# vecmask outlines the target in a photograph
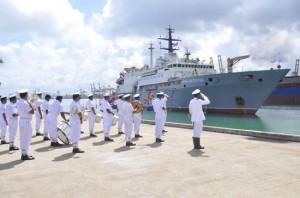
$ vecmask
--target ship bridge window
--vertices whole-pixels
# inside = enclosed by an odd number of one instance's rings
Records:
[[[181,64],[178,64],[178,67],[181,67]]]

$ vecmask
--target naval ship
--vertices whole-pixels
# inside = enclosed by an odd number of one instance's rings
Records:
[[[276,87],[281,79],[289,72],[289,69],[276,69],[256,71],[237,72],[233,72],[232,66],[241,59],[248,58],[250,55],[238,57],[231,59],[227,59],[228,65],[226,74],[223,68],[218,74],[210,57],[210,63],[205,63],[198,58],[194,59],[190,59],[190,53],[187,49],[185,55],[182,59],[177,55],[176,51],[179,50],[178,43],[182,40],[173,38],[174,29],[170,27],[165,29],[169,32],[166,37],[157,39],[169,42],[167,47],[160,47],[160,49],[168,51],[164,55],[157,58],[154,67],[152,58],[153,50],[152,43],[150,46],[150,65],[145,65],[141,68],[132,67],[128,68],[124,68],[116,82],[117,84],[116,94],[127,93],[134,94],[139,92],[141,103],[145,106],[151,105],[152,101],[156,96],[157,92],[162,91],[170,97],[167,103],[168,110],[184,111],[188,111],[189,102],[193,97],[192,92],[196,89],[200,89],[210,100],[210,104],[204,107],[206,112],[217,113],[240,114],[255,114],[264,102]]]

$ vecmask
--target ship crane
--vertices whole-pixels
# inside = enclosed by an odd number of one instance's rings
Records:
[[[298,76],[299,70],[299,59],[296,59],[295,68],[294,72],[292,72],[292,76]]]
[[[240,61],[241,60],[246,59],[250,57],[250,55],[242,55],[244,56],[239,56],[232,58],[228,58],[227,61],[227,67],[228,73],[232,73],[233,69],[233,65]]]

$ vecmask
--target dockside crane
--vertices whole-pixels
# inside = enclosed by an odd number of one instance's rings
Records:
[[[231,58],[228,58],[227,61],[227,67],[228,73],[232,73],[233,69],[233,65],[240,61],[241,60],[246,59],[250,57],[250,55],[242,55],[244,56],[239,56]]]
[[[221,75],[222,74],[225,72],[225,68],[224,70],[223,65],[221,55],[218,55],[218,62]]]
[[[295,68],[294,72],[292,72],[292,76],[298,76],[299,70],[299,59],[296,59]]]

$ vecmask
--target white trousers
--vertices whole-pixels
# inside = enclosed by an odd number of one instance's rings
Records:
[[[49,116],[45,113],[47,112],[43,112],[44,124],[44,136],[48,136],[49,133],[48,128],[48,120],[47,116]]]
[[[163,130],[166,122],[167,116],[167,112],[163,113]]]
[[[155,132],[156,138],[161,138],[162,134],[163,126],[164,122],[163,118],[164,120],[163,114],[161,113],[156,113],[155,116]]]
[[[94,129],[95,121],[95,117],[96,117],[94,113],[92,112],[88,112],[89,125],[89,129],[90,133],[92,133]]]
[[[119,116],[118,125],[118,131],[121,132],[122,130],[123,125],[124,121],[124,115],[122,113],[118,112],[118,118]]]
[[[1,140],[4,141],[5,141],[5,137],[7,130],[7,126],[4,120],[1,120],[0,123],[1,136]]]
[[[200,136],[201,136],[203,132],[202,131],[203,125],[203,121],[194,121],[193,124],[193,137],[200,138]]]
[[[80,119],[72,117],[70,118],[71,134],[71,140],[73,145],[78,145],[79,140],[80,138],[81,130],[81,126]]]
[[[133,120],[132,118],[125,118],[124,120],[125,130],[125,134],[126,142],[131,141],[132,128]]]
[[[17,131],[18,123],[18,119],[16,118],[9,118],[8,120],[8,124],[9,138],[9,142],[13,144],[14,143]]]
[[[111,129],[112,120],[112,116],[103,116],[103,128],[104,136],[107,137],[108,137]]]
[[[35,112],[37,113],[34,115],[36,115],[36,119],[35,130],[38,132],[40,132],[40,129],[42,120],[40,115],[39,112]]]
[[[133,116],[134,122],[134,130],[135,134],[139,134],[140,128],[141,123],[142,115],[141,113],[134,113],[134,118]]]
[[[47,117],[47,121],[48,131],[50,135],[50,138],[52,142],[57,142],[57,129],[58,119],[56,115],[52,114],[48,114]]]
[[[22,151],[22,154],[27,154],[31,142],[32,130],[32,126],[31,119],[21,118],[20,119],[19,123],[20,141],[20,147]]]

